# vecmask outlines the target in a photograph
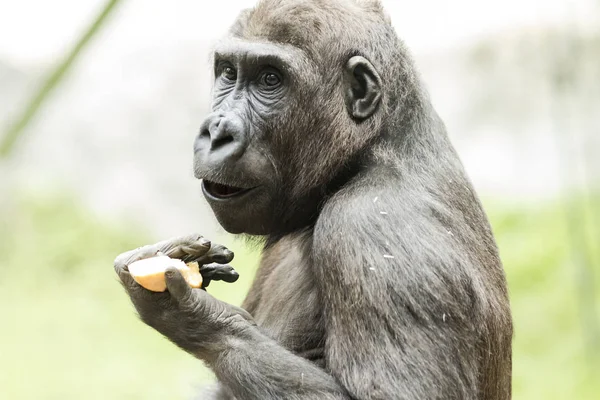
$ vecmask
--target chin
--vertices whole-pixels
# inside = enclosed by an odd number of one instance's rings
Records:
[[[205,198],[210,206],[220,225],[228,232],[233,234],[266,235],[270,233],[270,220],[273,210],[268,192],[264,188],[260,186],[249,188],[240,188],[219,184],[204,180],[202,186],[202,190]]]

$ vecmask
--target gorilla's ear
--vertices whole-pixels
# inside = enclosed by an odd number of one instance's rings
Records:
[[[363,120],[372,116],[377,109],[381,100],[382,94],[382,83],[379,75],[371,63],[363,57],[359,56],[353,56],[347,63],[345,67],[345,100],[348,112],[354,119]]]

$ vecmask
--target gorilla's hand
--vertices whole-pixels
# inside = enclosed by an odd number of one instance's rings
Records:
[[[154,328],[184,350],[202,359],[206,359],[216,356],[225,337],[238,332],[253,324],[251,316],[244,310],[217,300],[204,290],[190,288],[176,267],[166,270],[165,277],[168,291],[161,293],[151,292],[140,286],[129,273],[127,266],[138,260],[151,257],[161,252],[173,258],[178,258],[187,262],[198,261],[204,282],[203,287],[212,279],[231,282],[237,280],[237,274],[230,265],[208,264],[203,263],[228,263],[233,257],[233,253],[223,246],[217,245],[211,246],[209,241],[198,235],[189,235],[142,247],[122,254],[115,259],[114,267],[121,281],[143,322]]]
[[[202,287],[206,289],[212,280],[222,280],[228,282],[236,282],[239,276],[237,272],[228,264],[234,257],[234,253],[221,244],[211,244],[210,241],[198,234],[191,234],[191,235],[176,237],[151,245],[144,246],[121,254],[115,259],[115,268],[125,268],[133,262],[155,256],[159,252],[172,258],[180,259],[187,263],[194,261],[198,262],[203,280]]]

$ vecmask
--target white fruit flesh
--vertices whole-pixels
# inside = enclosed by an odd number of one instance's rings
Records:
[[[194,288],[200,288],[202,283],[202,277],[199,272],[199,265],[195,262],[188,263],[187,265],[182,261],[178,259],[173,259],[167,256],[159,256],[137,261],[129,265],[128,269],[135,281],[148,290],[156,292],[162,292],[166,291],[165,270],[170,267],[176,267],[190,286]]]

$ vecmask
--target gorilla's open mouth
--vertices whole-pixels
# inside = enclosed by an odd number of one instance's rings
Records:
[[[203,180],[202,184],[203,186],[204,192],[213,197],[219,199],[227,199],[239,196],[253,189],[251,188],[243,188],[232,186],[222,184],[206,180]]]

